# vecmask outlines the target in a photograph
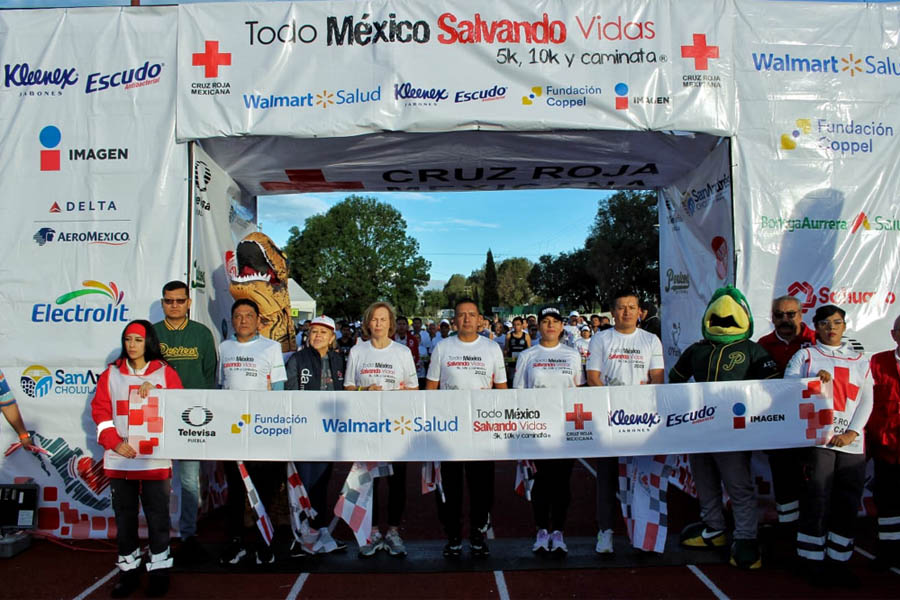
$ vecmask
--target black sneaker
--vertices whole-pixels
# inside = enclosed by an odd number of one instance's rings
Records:
[[[443,550],[443,556],[447,558],[460,558],[462,551],[462,546],[460,538],[453,538],[448,541]]]
[[[484,535],[481,531],[477,531],[470,537],[470,549],[471,553],[474,558],[482,558],[490,555],[490,551],[485,539]]]
[[[219,559],[219,563],[224,566],[235,566],[246,560],[249,555],[248,551],[240,538],[233,538]]]
[[[255,551],[255,561],[257,566],[264,566],[274,564],[275,560],[274,552],[270,546],[266,545],[262,545]]]
[[[129,596],[139,587],[140,577],[140,569],[133,569],[128,571],[120,571],[116,583],[111,591],[111,598],[124,598]]]
[[[289,551],[289,556],[292,558],[302,558],[307,556],[307,552],[303,548],[300,542],[299,543],[296,539],[292,541]]]
[[[206,562],[208,555],[205,549],[200,544],[196,536],[190,536],[182,542],[173,556],[175,565],[181,567],[188,567],[197,565]]]

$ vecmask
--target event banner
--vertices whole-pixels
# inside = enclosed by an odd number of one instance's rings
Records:
[[[847,311],[848,338],[870,353],[894,346],[888,332],[900,311],[897,296],[900,292],[900,174],[895,165],[900,148],[900,119],[895,108],[900,90],[898,43],[900,39],[900,7],[896,3],[828,4],[821,11],[800,3],[777,3],[737,2],[739,25],[735,56],[739,111],[738,134],[734,139],[735,174],[734,228],[737,238],[738,284],[746,293],[758,322],[769,316],[772,298],[788,294],[798,297],[807,324],[818,307],[834,303]]]
[[[237,244],[245,235],[256,230],[256,199],[246,194],[235,182],[203,149],[200,145],[195,143],[192,147],[193,155],[193,200],[191,249],[192,255],[191,280],[190,284],[192,297],[191,318],[206,325],[213,333],[217,343],[227,338],[230,324],[230,308],[234,300],[229,291],[230,279],[225,262],[226,252],[234,252]]]
[[[697,169],[674,184],[660,189],[658,201],[660,244],[660,288],[662,329],[661,334],[667,371],[676,363],[683,349],[700,339],[702,334],[702,316],[714,291],[718,288],[734,282],[734,263],[731,201],[732,181],[728,140],[722,140]]]
[[[791,379],[760,382],[752,381],[563,389],[398,392],[263,392],[160,390],[148,398],[142,410],[132,410],[131,431],[143,456],[195,459],[341,461],[395,461],[491,460],[690,453],[809,446],[829,439],[832,429],[830,385],[823,385],[823,396],[808,390],[809,380]]]
[[[485,3],[472,0],[425,2],[409,0],[336,1],[328,2],[186,4],[179,6],[178,49],[178,139],[249,135],[274,135],[296,137],[338,137],[385,131],[522,130],[578,128],[612,130],[688,130],[719,134],[730,134],[734,120],[734,80],[731,53],[735,10],[728,0],[704,1],[702,10],[685,10],[679,0],[605,1],[570,2],[555,0],[531,4],[508,0]]]

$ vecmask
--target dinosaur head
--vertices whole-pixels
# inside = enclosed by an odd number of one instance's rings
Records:
[[[711,299],[704,314],[702,324],[702,333],[704,338],[715,343],[729,343],[749,338],[753,332],[753,321],[747,300],[737,288],[729,285],[716,290]]]

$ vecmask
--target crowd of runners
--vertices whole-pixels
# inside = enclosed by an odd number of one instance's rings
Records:
[[[120,575],[112,594],[123,598],[138,589],[142,563],[149,574],[148,596],[165,595],[174,559],[187,565],[203,552],[196,536],[200,489],[198,461],[174,461],[181,492],[181,538],[176,555],[170,554],[168,498],[172,473],[171,461],[134,460],[137,451],[128,444],[128,416],[116,408],[135,387],[142,396],[154,387],[247,390],[396,390],[554,388],[762,379],[777,377],[816,377],[835,386],[834,435],[816,447],[769,451],[780,529],[795,543],[799,569],[811,582],[858,586],[859,578],[849,567],[868,457],[874,459],[880,565],[900,564],[900,489],[895,485],[900,465],[900,318],[888,330],[897,346],[868,358],[842,340],[847,326],[845,311],[834,305],[819,306],[811,328],[803,323],[800,302],[789,296],[774,299],[771,310],[772,331],[752,342],[753,322],[745,299],[734,287],[718,290],[702,318],[704,338],[685,349],[666,379],[657,310],[629,290],[615,295],[610,315],[564,312],[552,305],[505,322],[483,315],[476,302],[466,297],[455,302],[453,319],[431,321],[399,315],[388,302],[374,302],[356,322],[337,322],[322,314],[299,328],[298,350],[285,361],[279,343],[259,336],[260,310],[252,300],[237,300],[230,311],[234,335],[216,347],[209,329],[187,317],[191,302],[188,285],[174,280],[163,287],[161,303],[166,318],[155,324],[140,320],[129,323],[122,332],[120,357],[101,375],[92,406],[115,510]],[[750,471],[750,451],[690,454],[689,460],[700,503],[699,521],[681,532],[682,545],[713,548],[730,545],[730,564],[745,569],[760,568],[757,495]],[[445,532],[444,556],[452,560],[467,551],[475,558],[490,555],[487,534],[494,502],[494,464],[490,461],[441,462],[442,494],[436,494],[436,516]],[[224,566],[269,565],[277,559],[262,529],[244,524],[247,503],[270,507],[285,485],[285,463],[271,461],[225,462],[228,490],[225,527],[229,542],[218,560]],[[566,555],[565,534],[573,459],[534,460],[532,499],[535,530],[533,553]],[[372,527],[358,540],[361,559],[382,551],[401,558],[407,555],[402,529],[406,508],[407,463],[395,462],[375,486]],[[289,552],[294,556],[345,549],[347,544],[332,537],[329,525],[335,499],[327,497],[333,462],[302,462],[294,464],[318,516],[308,523],[307,539],[295,538]],[[612,534],[619,516],[619,474],[623,458],[586,459],[596,465],[597,531],[595,552],[613,553]],[[36,450],[6,382],[0,377],[0,406],[26,448]],[[149,530],[149,556],[142,557],[137,533],[139,504],[143,507]],[[734,529],[727,526],[722,488],[730,498]],[[468,529],[462,526],[464,487],[469,496]],[[253,482],[252,494],[244,493],[247,479]]]

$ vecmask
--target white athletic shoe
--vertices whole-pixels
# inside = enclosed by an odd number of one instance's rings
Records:
[[[562,532],[558,530],[554,530],[550,536],[550,540],[552,548],[552,552],[557,555],[561,554],[566,555],[568,551],[567,547],[564,540]]]
[[[378,529],[373,529],[371,536],[365,545],[359,548],[359,557],[370,557],[383,547],[383,543],[384,541],[382,535]]]
[[[597,542],[595,548],[595,552],[599,554],[610,554],[614,553],[613,544],[613,529],[606,529],[598,532],[597,537]]]
[[[549,553],[550,549],[550,535],[546,529],[540,529],[537,534],[535,543],[533,544],[532,551],[539,554]]]

